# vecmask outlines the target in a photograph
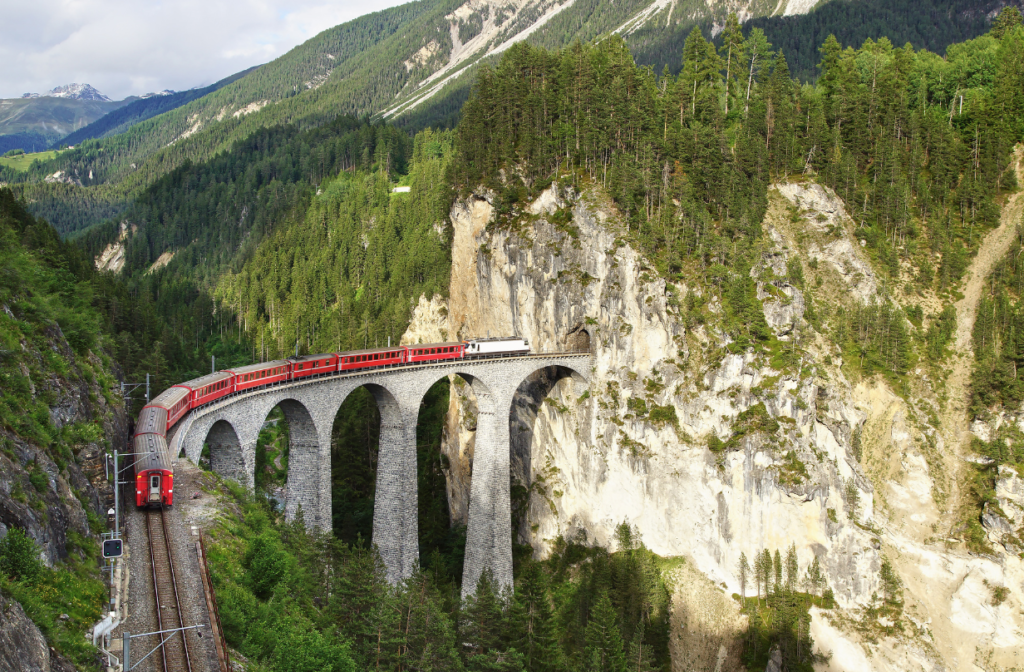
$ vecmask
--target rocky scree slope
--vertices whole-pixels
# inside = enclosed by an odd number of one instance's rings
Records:
[[[812,632],[821,653],[836,652],[829,669],[955,669],[978,656],[994,669],[1020,663],[1024,568],[1013,548],[999,546],[992,557],[971,556],[943,535],[956,508],[955,466],[964,451],[929,420],[949,402],[932,388],[951,394],[963,392],[937,382],[934,372],[917,371],[909,393],[896,394],[884,378],[863,379],[824,333],[821,316],[883,300],[897,305],[908,297],[882,298],[877,277],[839,197],[813,182],[787,182],[771,188],[760,260],[751,270],[766,319],[782,348],[800,353],[795,367],[773,353],[733,352],[717,318],[724,309],[711,284],[666,282],[626,240],[624,224],[601,189],[553,185],[503,227],[494,220],[493,194],[483,191],[455,203],[450,299],[421,299],[407,337],[421,340],[515,333],[528,338],[536,351],[589,347],[595,362],[587,390],[548,371],[523,386],[513,404],[512,453],[519,538],[543,557],[560,535],[614,547],[614,527],[625,520],[637,526],[647,546],[663,556],[682,556],[726,594],[739,592],[738,559],[795,544],[802,572],[817,556],[839,608],[813,611]],[[476,410],[470,392],[455,381],[443,448],[449,459],[449,491],[453,520],[466,521]],[[709,608],[705,590],[688,589],[676,596],[675,609],[713,615],[705,625],[720,633],[721,650],[708,646],[708,669],[732,669],[740,643],[734,636],[738,609],[724,594],[721,609]],[[900,624],[872,616],[884,559],[889,559],[907,589]],[[789,283],[787,270],[796,261],[804,271],[803,289]],[[1000,489],[1019,498],[1020,483],[1009,478]],[[983,273],[984,254],[969,272]],[[1013,215],[1015,199],[1003,214]]]

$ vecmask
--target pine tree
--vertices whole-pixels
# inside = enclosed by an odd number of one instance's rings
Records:
[[[462,610],[462,621],[460,629],[460,640],[469,645],[465,658],[467,670],[477,672],[503,672],[523,669],[523,655],[509,646],[510,629],[507,613],[508,596],[498,592],[490,570],[485,570],[479,579],[476,591],[466,598]]]
[[[783,584],[782,575],[783,577],[783,565],[780,551],[777,548],[774,553],[773,563],[772,565],[774,573],[774,580],[773,593],[777,595],[782,592]]]
[[[739,20],[735,12],[730,12],[727,18],[726,24],[722,32],[722,42],[718,52],[724,56],[725,64],[725,89],[724,114],[728,117],[730,100],[733,94],[734,82],[733,74],[736,70],[736,66],[745,61],[745,42]]]
[[[1015,28],[1022,25],[1022,15],[1018,8],[1011,5],[1003,8],[992,24],[990,34],[995,38],[1000,39]]]
[[[750,569],[747,558],[744,552],[741,552],[738,564],[738,572],[740,580],[741,594],[741,600],[745,602],[746,596],[746,587],[748,576]]]
[[[624,672],[626,668],[625,653],[617,616],[607,593],[603,590],[595,600],[585,632],[585,665],[590,672]]]
[[[526,566],[520,578],[515,592],[511,618],[513,635],[512,644],[523,656],[525,669],[531,672],[545,672],[563,669],[561,652],[558,642],[548,589],[548,579],[539,565],[531,563]]]
[[[795,592],[797,588],[799,579],[799,569],[795,543],[788,549],[785,561],[785,572],[786,588],[789,593]]]

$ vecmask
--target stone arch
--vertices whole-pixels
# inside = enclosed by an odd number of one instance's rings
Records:
[[[409,419],[414,406],[403,398],[401,386],[393,390],[381,384],[382,375],[370,383],[359,379],[346,381],[336,389],[325,415],[326,456],[322,466],[321,506],[328,516],[325,528],[330,530],[332,509],[330,436],[334,422],[343,404],[356,389],[364,388],[372,395],[380,416],[380,422],[374,502],[372,542],[377,548],[386,569],[389,580],[394,583],[411,576],[418,567],[415,438],[415,415],[412,416],[412,432]]]
[[[211,469],[220,476],[234,480],[250,488],[252,487],[252,476],[247,471],[242,449],[242,445],[235,427],[228,420],[220,419],[212,424],[206,436],[205,442],[210,448]]]
[[[449,400],[440,420],[442,424],[440,454],[447,458],[443,476],[446,516],[445,525],[465,524],[468,530],[470,519],[469,512],[473,498],[487,498],[491,494],[485,487],[483,494],[472,489],[477,444],[487,448],[491,443],[495,413],[496,396],[491,385],[478,374],[456,366],[436,372],[426,371],[419,375],[418,386],[414,396],[415,405],[414,414],[410,419],[410,431],[413,442],[416,473],[417,505],[422,504],[427,493],[419,492],[425,473],[419,470],[424,466],[420,459],[424,438],[420,430],[424,428],[423,410],[428,396],[438,383],[450,381]],[[417,506],[417,541],[422,552],[429,542],[426,531],[420,527],[424,517]],[[467,413],[450,414],[451,408],[464,409]],[[481,476],[480,483],[488,483],[488,478]],[[457,420],[455,425],[445,424],[452,419]],[[466,442],[451,438],[461,436]],[[446,448],[454,449],[450,454],[445,452]],[[488,465],[486,458],[481,464]]]
[[[523,379],[514,394],[509,415],[509,426],[510,480],[530,490],[532,483],[533,471],[532,464],[534,437],[537,418],[552,393],[562,388],[563,402],[565,407],[574,408],[587,383],[587,379],[578,371],[571,367],[556,365],[538,368]],[[512,534],[529,540],[528,516],[524,515],[519,527],[513,530]],[[558,407],[559,416],[565,408]]]
[[[471,469],[480,422],[480,411],[483,410],[485,418],[494,415],[494,397],[488,385],[478,376],[455,369],[446,375],[452,382],[448,411],[443,432],[441,451],[447,459],[446,485],[449,508],[453,521],[468,525],[468,516],[470,497]],[[423,394],[427,394],[428,386]]]
[[[544,364],[535,360],[520,360],[499,375],[500,384],[493,385],[493,411],[489,420],[480,414],[471,482],[471,502],[462,590],[464,595],[473,592],[484,569],[490,569],[498,585],[511,588],[513,582],[512,569],[512,516],[510,478],[514,459],[518,462],[517,468],[527,474],[525,486],[529,487],[529,449],[532,444],[532,430],[526,438],[526,458],[517,452],[513,443],[514,429],[522,420],[516,415],[519,407],[532,408],[531,429],[538,405],[556,383],[566,379],[586,384],[587,376],[572,366]],[[532,384],[542,392],[537,400],[522,392]]]
[[[278,401],[262,415],[264,420],[278,406],[283,412],[289,430],[288,469],[285,487],[286,498],[285,509],[286,520],[293,521],[301,508],[305,524],[312,529],[320,528],[320,501],[321,493],[319,473],[321,460],[320,443],[316,425],[310,412],[303,403],[293,398],[286,398]]]

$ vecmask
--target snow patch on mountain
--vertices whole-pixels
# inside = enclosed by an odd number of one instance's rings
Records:
[[[42,95],[35,93],[26,93],[21,96],[23,98],[31,98],[48,97],[63,98],[79,100],[109,102],[112,100],[100,92],[89,84],[83,84],[74,83],[66,85],[59,86]]]

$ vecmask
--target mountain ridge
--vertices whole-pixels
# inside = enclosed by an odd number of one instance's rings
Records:
[[[26,93],[21,96],[22,99],[30,99],[44,97],[64,98],[74,100],[81,100],[107,102],[114,102],[110,98],[100,92],[89,84],[70,83],[70,84],[58,86],[43,94],[33,93]]]
[[[733,0],[712,4],[658,0],[625,0],[613,3],[602,0],[469,0],[421,0],[365,16],[328,30],[293,49],[289,53],[209,95],[133,126],[87,146],[79,146],[20,175],[0,176],[5,181],[30,183],[20,188],[37,213],[46,216],[63,234],[71,233],[121,211],[145,186],[188,160],[203,160],[264,127],[292,123],[305,127],[325,124],[340,113],[377,115],[412,130],[436,123],[453,126],[479,64],[492,63],[510,46],[522,40],[551,50],[622,33],[640,64],[678,73],[683,42],[695,24],[712,33],[724,26],[726,11],[736,11],[750,18],[808,9],[812,3],[779,3],[768,0]],[[86,190],[58,191],[39,183],[58,172],[82,182]],[[991,3],[987,0],[936,0],[936,4],[959,2]],[[65,204],[75,202],[73,212]]]

